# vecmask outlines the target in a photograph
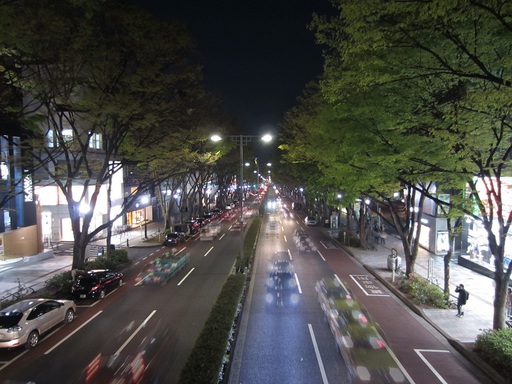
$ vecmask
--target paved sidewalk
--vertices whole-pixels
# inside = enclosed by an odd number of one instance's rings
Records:
[[[44,287],[45,282],[54,275],[70,270],[72,263],[72,242],[67,243],[61,243],[58,248],[53,253],[49,253],[48,257],[43,259],[30,256],[4,260],[0,259],[0,299],[17,290],[19,284],[38,290]],[[118,248],[135,247],[158,246],[160,243],[147,242],[144,236],[144,229],[137,228],[119,235],[114,236],[112,242]],[[156,222],[148,224],[147,229],[148,238],[158,235],[158,232],[163,228],[162,223]],[[92,250],[96,252],[98,246],[105,246],[105,240],[100,240],[93,245]]]
[[[488,329],[492,329],[494,287],[492,279],[459,265],[456,260],[450,262],[450,291],[453,301],[456,301],[455,292],[455,287],[463,283],[466,289],[471,295],[464,310],[464,317],[460,318],[456,316],[457,309],[420,309],[405,298],[404,301],[408,306],[440,332],[456,350],[478,366],[498,383],[504,383],[504,379],[500,376],[471,350],[472,345],[479,334]],[[341,245],[346,251],[361,262],[369,271],[398,296],[402,296],[391,283],[392,273],[387,266],[387,258],[393,248],[397,250],[399,256],[403,257],[403,248],[399,239],[389,235],[385,245],[378,245],[376,250],[369,251]],[[443,257],[436,255],[420,247],[418,252],[415,269],[416,273],[426,278],[429,278],[429,262],[433,264],[433,276],[438,279],[438,284],[442,289],[444,285],[444,272]],[[335,241],[336,231],[326,229],[329,234]]]
[[[432,323],[448,337],[463,343],[473,343],[483,330],[492,328],[494,288],[492,279],[459,265],[453,259],[450,263],[450,292],[455,302],[455,287],[460,284],[464,284],[466,290],[471,294],[464,311],[465,315],[461,318],[455,316],[457,312],[455,309],[421,309],[424,317]],[[390,281],[392,273],[387,266],[387,256],[391,254],[392,248],[396,249],[402,258],[404,253],[400,240],[389,235],[385,245],[378,245],[376,250],[369,251],[348,247],[343,247],[377,276]],[[420,247],[414,272],[428,279],[429,261],[433,264],[433,275],[438,280],[437,284],[442,288],[444,284],[444,272],[443,257],[431,253]]]

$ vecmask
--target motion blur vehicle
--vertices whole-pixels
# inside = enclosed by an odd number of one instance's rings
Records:
[[[315,288],[317,292],[319,301],[322,309],[325,315],[329,318],[331,309],[336,302],[336,301],[329,302],[332,297],[333,298],[339,300],[343,299],[347,301],[346,306],[355,305],[355,300],[352,293],[348,287],[342,282],[335,278],[324,278],[316,283]]]
[[[177,245],[181,244],[184,240],[185,239],[183,235],[178,232],[170,232],[166,234],[164,241],[164,245]]]
[[[29,299],[18,302],[4,309],[0,313],[0,348],[12,348],[24,345],[29,349],[35,347],[39,342],[40,336],[49,331],[62,322],[66,323],[70,323],[74,320],[76,308],[75,302],[68,300],[56,300],[39,298],[41,299]]]
[[[340,351],[350,371],[356,382],[365,383],[403,383],[407,382],[405,376],[388,349],[385,342],[377,331],[375,330],[373,334],[369,333],[363,336],[352,336],[352,342],[353,344],[351,348],[340,348]]]
[[[123,285],[123,274],[106,269],[99,269],[97,270],[92,270],[78,276],[76,281],[72,287],[72,294],[75,299],[103,299],[107,293]]]
[[[169,382],[166,376],[166,365],[159,360],[164,356],[161,350],[169,347],[170,337],[170,333],[169,328],[160,323],[143,329],[148,332],[141,342],[132,354],[105,355],[101,353],[97,354],[88,364],[83,370],[80,376],[70,384],[83,384],[84,382],[90,384],[124,384],[147,383],[164,383]]]
[[[385,341],[379,332],[377,324],[373,322],[369,314],[361,303],[357,301],[348,287],[339,280],[330,278],[318,281],[315,286],[319,301],[337,345],[338,349],[344,360],[355,382],[360,383],[402,383],[406,382],[405,376],[390,352]]]
[[[299,251],[304,252],[310,252],[315,251],[317,250],[316,246],[313,241],[304,230],[296,229],[294,232],[293,239],[296,246]]]
[[[270,305],[275,305],[279,307],[290,306],[294,306],[298,304],[299,296],[298,288],[293,267],[289,260],[274,260],[272,263],[268,278],[266,284],[267,289],[266,302]]]

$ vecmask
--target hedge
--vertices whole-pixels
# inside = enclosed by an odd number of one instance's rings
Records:
[[[231,331],[244,288],[246,276],[242,273],[229,276],[209,316],[201,333],[198,338],[186,364],[180,375],[179,384],[203,384],[217,383],[219,380],[219,376]]]

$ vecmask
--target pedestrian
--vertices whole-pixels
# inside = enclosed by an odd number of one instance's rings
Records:
[[[381,244],[385,245],[386,241],[387,235],[386,231],[383,228],[380,234],[380,236]]]
[[[512,288],[509,287],[507,290],[506,303],[506,317],[508,318],[512,318]]]
[[[455,292],[458,292],[457,307],[458,312],[456,316],[459,317],[463,317],[464,315],[464,305],[466,305],[467,301],[469,298],[469,294],[465,289],[463,284],[461,284],[456,287]]]

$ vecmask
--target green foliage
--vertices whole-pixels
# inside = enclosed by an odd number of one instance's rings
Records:
[[[508,382],[512,382],[512,372],[510,368],[510,363],[512,360],[512,329],[505,329],[501,330],[487,330],[483,333],[477,336],[474,351],[485,361],[504,377]]]
[[[245,280],[246,276],[242,274],[238,274],[229,276],[212,310],[184,368],[180,375],[179,384],[203,384],[217,383],[225,352],[235,316],[245,284]]]
[[[126,250],[119,249],[121,250],[112,250],[107,254],[96,258],[91,262],[86,263],[85,270],[99,269],[109,269],[116,270],[128,264],[129,263],[128,254]]]
[[[244,238],[244,260],[240,260],[244,267],[249,267],[250,260],[251,260],[254,253],[255,246],[260,229],[262,221],[262,217],[257,216],[253,218],[251,225],[247,231]]]
[[[72,280],[71,271],[67,271],[62,273],[54,275],[49,279],[45,281],[45,285],[46,291],[45,296],[56,298],[66,298],[71,294]]]
[[[431,283],[426,279],[421,276],[414,274],[410,274],[409,277],[404,277],[399,281],[400,289],[404,292],[411,295],[418,304],[439,308],[446,308],[447,304],[447,299],[442,289],[436,285]]]
[[[358,248],[361,246],[361,242],[359,238],[356,233],[349,231],[340,231],[338,235],[338,240],[342,242],[343,244],[354,248]]]

